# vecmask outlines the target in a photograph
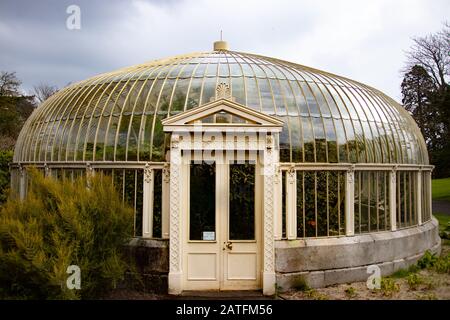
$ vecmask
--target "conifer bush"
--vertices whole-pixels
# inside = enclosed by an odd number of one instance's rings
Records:
[[[132,235],[133,217],[133,209],[124,204],[113,186],[111,178],[95,176],[88,179],[81,177],[74,180],[59,180],[44,177],[36,170],[31,170],[29,174],[32,182],[25,200],[10,198],[0,210],[0,297],[16,299],[88,299],[97,298],[116,286],[130,267],[122,255],[123,246]],[[80,290],[67,288],[66,282],[69,276],[66,269],[71,265],[77,265],[81,271],[81,286]]]

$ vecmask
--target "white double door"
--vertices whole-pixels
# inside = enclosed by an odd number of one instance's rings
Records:
[[[183,285],[183,290],[255,290],[261,288],[261,255],[260,251],[261,235],[261,183],[262,179],[256,161],[248,161],[244,163],[237,163],[215,159],[207,162],[196,163],[185,158],[182,172],[184,185],[183,222]]]

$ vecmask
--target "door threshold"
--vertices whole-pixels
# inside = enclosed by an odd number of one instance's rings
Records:
[[[178,296],[175,298],[182,299],[195,299],[204,300],[208,299],[219,300],[268,300],[273,299],[272,297],[263,295],[262,290],[234,290],[220,291],[216,290],[202,291],[190,291],[184,291]]]

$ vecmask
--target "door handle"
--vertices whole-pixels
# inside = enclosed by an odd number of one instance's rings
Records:
[[[226,250],[224,249],[232,250],[232,242],[228,241],[226,242],[224,242],[225,247],[222,249]]]

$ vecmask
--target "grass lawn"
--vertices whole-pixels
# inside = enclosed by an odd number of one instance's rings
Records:
[[[445,200],[450,201],[450,178],[446,178],[442,179],[433,179],[432,182],[432,196],[433,200]]]
[[[446,227],[450,221],[450,215],[442,214],[444,213],[434,212],[433,214],[439,222],[439,227],[440,231],[443,231]]]

